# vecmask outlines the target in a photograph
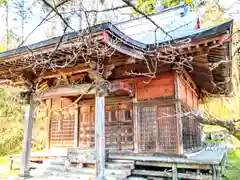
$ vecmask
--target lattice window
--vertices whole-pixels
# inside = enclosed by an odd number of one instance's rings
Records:
[[[157,134],[156,115],[156,106],[152,107],[146,107],[140,108],[139,120],[140,124],[139,123],[140,133],[140,140],[139,145],[141,150],[144,151],[154,151],[156,150],[157,140]]]
[[[158,105],[157,110],[158,127],[159,149],[160,152],[169,153],[176,153],[177,149],[177,127],[176,110],[175,105],[164,106]]]
[[[189,151],[187,150],[192,150],[201,146],[201,128],[200,124],[197,120],[192,117],[188,115],[186,115],[182,117],[183,129],[183,144],[184,150]],[[182,110],[183,114],[189,111],[191,110],[186,108],[182,107]]]

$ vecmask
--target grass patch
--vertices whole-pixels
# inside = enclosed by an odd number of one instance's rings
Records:
[[[8,157],[9,156],[2,156],[4,157],[0,157],[0,179],[3,180],[8,178],[6,177],[13,176],[17,176],[19,172],[19,170],[9,170]]]
[[[236,150],[228,154],[228,163],[225,180],[239,180],[240,174],[240,149],[236,149]]]
[[[0,165],[4,165],[8,164],[8,157],[6,156],[2,157],[0,157]]]

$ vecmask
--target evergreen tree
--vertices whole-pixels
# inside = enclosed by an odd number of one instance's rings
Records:
[[[3,5],[1,6],[6,6],[8,4],[7,0],[0,0],[0,6]]]

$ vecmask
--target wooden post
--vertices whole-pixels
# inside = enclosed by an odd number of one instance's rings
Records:
[[[35,105],[33,100],[33,96],[34,95],[30,94],[30,102],[27,106],[25,110],[24,125],[24,133],[22,150],[21,159],[20,173],[19,176],[24,177],[28,177],[29,175],[29,165],[31,149],[32,131],[34,121]]]
[[[212,179],[215,180],[216,180],[217,176],[216,167],[214,164],[212,167],[212,172],[213,170],[212,175]]]
[[[79,141],[79,108],[76,104],[76,106],[74,110],[74,146],[75,148],[78,147]]]
[[[46,123],[46,136],[47,140],[46,145],[47,149],[50,149],[51,135],[51,119],[52,115],[51,117],[52,113],[52,99],[47,99],[49,100],[46,100],[47,107],[46,118],[47,122]]]
[[[139,140],[139,133],[138,129],[139,127],[138,128],[139,121],[138,123],[139,119],[138,121],[139,117],[137,116],[139,116],[139,112],[137,111],[139,111],[137,105],[136,106],[137,100],[135,99],[133,99],[133,113],[134,129],[134,152],[137,152],[135,153],[139,152],[139,142],[138,144]]]
[[[177,100],[176,105],[176,112],[177,128],[177,139],[178,143],[177,144],[178,150],[178,154],[181,155],[184,153],[183,144],[183,134],[182,119],[181,114],[182,114],[181,110],[180,93],[180,81],[179,76],[176,72],[174,75],[175,89],[175,99]]]
[[[177,168],[176,164],[173,164],[172,167],[172,174],[173,178],[171,179],[175,180],[178,180],[178,175]]]
[[[96,159],[96,180],[103,180],[105,179],[104,175],[105,161],[105,129],[104,131],[105,125],[105,99],[104,97],[96,96],[95,101],[95,108],[96,106],[95,113],[95,141]]]

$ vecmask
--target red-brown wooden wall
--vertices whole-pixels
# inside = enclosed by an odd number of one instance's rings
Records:
[[[149,83],[144,83],[144,80],[138,80],[136,83],[136,98],[139,100],[147,100],[164,97],[174,96],[174,75],[169,73],[170,74],[163,75],[151,80]],[[149,79],[145,79],[146,82]]]
[[[191,108],[198,109],[198,95],[197,95],[195,90],[190,85],[187,81],[182,78],[178,78],[180,79],[180,100]]]
[[[141,129],[140,136],[145,137],[149,135],[148,131],[155,132],[156,139],[153,147],[148,150],[154,150],[160,152],[174,154],[178,153],[179,142],[176,134],[180,132],[177,131],[178,126],[176,117],[170,114],[177,114],[175,106],[177,101],[173,101],[169,104],[167,100],[165,104],[154,104],[150,105],[154,111],[147,111],[150,109],[142,108],[142,117],[149,117],[141,119],[141,122],[149,125],[149,121],[145,123],[144,119],[148,120],[151,113],[155,126],[150,129],[145,130]],[[168,73],[157,77],[148,83],[143,83],[144,79],[135,79],[135,96],[138,102],[147,100],[158,99],[162,102],[160,99],[168,98],[173,100],[175,99],[176,81],[176,76],[172,73]],[[50,134],[50,147],[74,147],[74,113],[68,110],[62,112],[54,113],[51,119],[50,126],[51,127]],[[78,146],[82,148],[89,148],[94,146],[94,105],[92,106],[84,107],[80,107],[79,111],[78,142]],[[190,108],[198,108],[198,98],[195,91],[186,80],[180,77],[179,88],[180,100]],[[57,108],[67,106],[73,102],[67,98],[52,99],[52,107]],[[140,148],[145,149],[145,147],[150,148],[148,142],[140,141]]]

